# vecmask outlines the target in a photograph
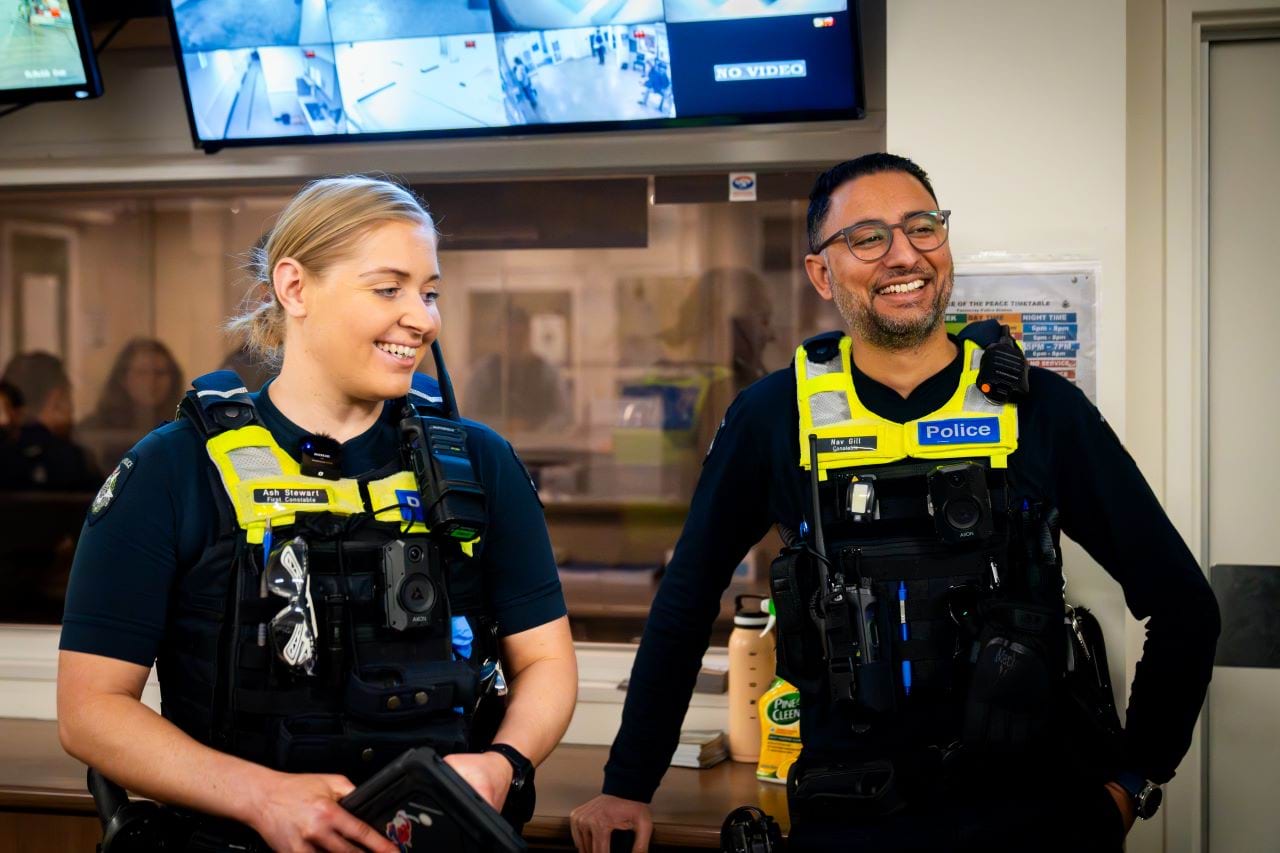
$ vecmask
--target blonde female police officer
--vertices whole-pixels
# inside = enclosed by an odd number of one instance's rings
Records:
[[[435,742],[455,769],[496,809],[557,743],[571,716],[577,671],[562,597],[539,501],[510,444],[481,424],[457,420],[476,479],[484,486],[487,523],[479,539],[451,544],[425,535],[413,473],[405,470],[400,425],[409,399],[430,406],[434,384],[415,372],[439,332],[441,279],[433,220],[411,192],[388,181],[350,177],[316,181],[302,190],[282,212],[258,259],[269,300],[234,323],[262,347],[283,351],[279,377],[255,394],[237,393],[225,373],[204,377],[176,420],[149,434],[124,457],[95,500],[76,554],[61,636],[58,687],[59,733],[65,750],[132,791],[163,802],[248,825],[275,850],[396,850],[395,845],[336,805],[353,783],[409,746]],[[469,751],[469,726],[481,687],[480,667],[500,658],[510,685],[506,714],[492,739],[495,751]],[[432,580],[412,594],[447,592],[449,611],[437,599],[431,617],[408,612],[383,590],[405,590],[406,563]],[[320,434],[336,441],[330,487],[298,466],[302,441]],[[272,616],[284,606],[316,629],[311,644],[288,648],[289,627]],[[153,662],[158,662],[164,713],[158,716],[139,700]],[[274,510],[258,501],[273,478],[299,487]],[[268,460],[268,472],[238,467],[243,452]],[[303,575],[291,592],[277,585],[282,567]]]

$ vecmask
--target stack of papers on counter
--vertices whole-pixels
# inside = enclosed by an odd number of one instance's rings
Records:
[[[689,730],[681,732],[680,741],[671,760],[671,767],[706,768],[719,763],[727,757],[724,732],[718,730]]]

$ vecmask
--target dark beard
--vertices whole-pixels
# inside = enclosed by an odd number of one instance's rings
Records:
[[[952,292],[954,280],[953,274],[938,288],[934,303],[928,313],[919,319],[895,322],[884,317],[856,299],[837,283],[832,289],[835,304],[848,329],[868,344],[883,350],[898,351],[916,349],[923,345],[944,321],[946,308]]]

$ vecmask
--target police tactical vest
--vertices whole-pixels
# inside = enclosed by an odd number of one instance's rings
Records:
[[[482,576],[470,558],[476,541],[458,543],[427,535],[416,478],[398,462],[358,479],[307,476],[260,422],[251,398],[234,372],[222,371],[198,378],[179,409],[203,435],[211,464],[203,467],[219,500],[218,539],[178,581],[170,603],[170,625],[159,659],[163,715],[198,741],[246,759],[289,772],[341,772],[356,780],[367,777],[407,748],[427,744],[444,753],[468,749],[483,665],[496,661],[495,627],[486,609]],[[296,537],[307,542],[309,600],[295,602],[310,609],[316,627],[314,665],[309,672],[285,663],[267,636],[267,626],[287,602],[266,590],[264,572],[269,550]],[[434,380],[416,373],[410,399],[420,413],[439,415],[440,396]]]
[[[976,339],[991,336],[987,325],[960,333],[962,372],[954,393],[939,409],[902,425],[878,416],[861,404],[852,380],[851,339],[836,332],[811,338],[797,349],[795,363],[800,444],[797,463],[811,476],[814,467],[825,554],[813,553],[811,544],[793,545],[774,563],[770,581],[779,616],[779,674],[809,695],[824,696],[844,706],[854,728],[886,745],[888,728],[904,736],[899,742],[943,746],[961,738],[1025,743],[1040,726],[1040,720],[990,718],[989,708],[965,708],[978,655],[985,650],[987,622],[1016,622],[1018,648],[1050,649],[1062,606],[1040,608],[1046,590],[1062,592],[1056,553],[1040,563],[1027,553],[1022,517],[1039,532],[1038,508],[1012,506],[1006,464],[1019,445],[1016,402],[992,403],[978,381],[984,350]],[[840,583],[842,594],[823,600],[819,569]]]

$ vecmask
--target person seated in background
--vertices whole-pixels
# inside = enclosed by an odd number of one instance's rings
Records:
[[[21,490],[93,491],[102,477],[84,449],[70,440],[73,415],[71,384],[60,358],[46,352],[31,352],[16,355],[5,368],[2,381],[17,390],[23,402],[18,412],[18,430],[13,440],[0,446],[0,489]]]
[[[645,89],[639,103],[645,106],[649,105],[652,95],[659,95],[658,111],[665,110],[667,99],[670,93],[671,81],[666,69],[666,64],[660,61],[656,61],[650,66],[646,79]]]
[[[77,438],[95,453],[100,467],[112,466],[146,433],[172,418],[184,391],[182,371],[168,348],[158,340],[139,337],[129,341],[117,356],[94,411],[77,426]]]
[[[564,389],[563,381],[558,368],[532,349],[531,318],[524,310],[517,308],[510,313],[508,329],[509,351],[492,353],[479,362],[467,386],[467,404],[470,412],[483,421],[502,422],[509,431],[542,431],[559,428],[568,424],[570,412]]]

